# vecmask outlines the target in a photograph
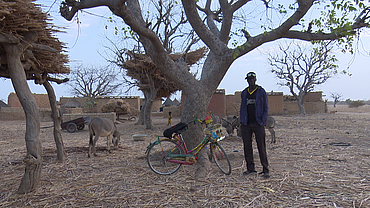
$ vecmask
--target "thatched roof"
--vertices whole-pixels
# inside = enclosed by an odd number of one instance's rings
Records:
[[[83,106],[76,100],[78,99],[73,98],[69,100],[64,104],[60,106],[63,108],[80,108]]]
[[[35,4],[33,0],[0,0],[0,36],[3,37],[8,37],[12,41],[17,40],[20,42],[28,34],[32,32],[37,33],[37,40],[29,46],[21,58],[22,63],[27,75],[28,80],[37,75],[48,73],[51,74],[61,74],[70,72],[69,68],[66,64],[68,61],[68,57],[65,53],[65,44],[59,41],[53,34],[60,31],[49,23],[51,19],[46,13],[43,13],[39,5]],[[0,71],[0,76],[3,77],[9,78],[9,72],[7,66],[5,52],[4,48],[0,45],[1,62]],[[0,44],[4,43],[4,38],[2,38]]]
[[[169,98],[167,98],[163,104],[163,106],[168,106],[173,105],[173,101]]]

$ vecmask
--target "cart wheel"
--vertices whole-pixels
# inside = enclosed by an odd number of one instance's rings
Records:
[[[83,130],[85,126],[85,124],[80,124],[82,125],[78,125],[77,128],[79,130]]]
[[[77,127],[78,126],[74,123],[69,123],[66,128],[69,133],[72,133],[76,131]]]

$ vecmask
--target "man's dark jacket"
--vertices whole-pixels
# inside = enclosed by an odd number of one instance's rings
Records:
[[[255,108],[256,117],[255,117],[258,124],[261,125],[266,125],[269,108],[268,107],[268,101],[266,91],[260,86],[258,86],[258,88],[255,93],[256,93]],[[247,125],[248,118],[247,101],[246,103],[247,94],[248,92],[246,87],[242,92],[241,95],[240,117],[240,122],[245,125]]]

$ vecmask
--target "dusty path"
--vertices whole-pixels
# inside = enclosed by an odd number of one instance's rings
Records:
[[[167,119],[154,118],[155,131],[151,131],[127,121],[118,125],[119,130],[125,133],[118,149],[109,154],[105,149],[106,141],[100,138],[97,145],[98,157],[87,158],[88,138],[88,128],[72,134],[65,131],[62,134],[68,158],[65,163],[56,163],[56,151],[51,128],[41,129],[41,138],[44,151],[44,162],[41,182],[36,192],[23,195],[14,194],[18,187],[24,171],[23,158],[26,152],[24,139],[25,122],[0,122],[0,166],[2,174],[0,181],[0,207],[370,207],[370,111],[365,108],[358,110],[337,108],[336,114],[323,114],[302,116],[274,116],[277,122],[276,132],[277,144],[269,144],[270,138],[267,130],[268,154],[271,170],[271,178],[267,180],[257,176],[242,176],[245,167],[241,140],[234,137],[222,141],[222,145],[228,153],[232,163],[233,170],[231,176],[225,176],[219,172],[214,163],[208,177],[200,180],[193,177],[195,166],[184,166],[173,176],[161,176],[154,173],[148,167],[144,153],[148,144],[153,138],[142,141],[133,141],[131,135],[139,133],[151,135],[160,134],[166,129]],[[255,157],[258,172],[261,168],[255,147]],[[44,122],[40,126],[49,126],[52,124]],[[174,124],[180,120],[174,119]]]

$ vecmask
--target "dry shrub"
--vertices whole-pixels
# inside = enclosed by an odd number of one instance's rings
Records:
[[[365,103],[363,101],[359,100],[357,101],[351,101],[349,104],[349,108],[355,108],[365,105]]]

